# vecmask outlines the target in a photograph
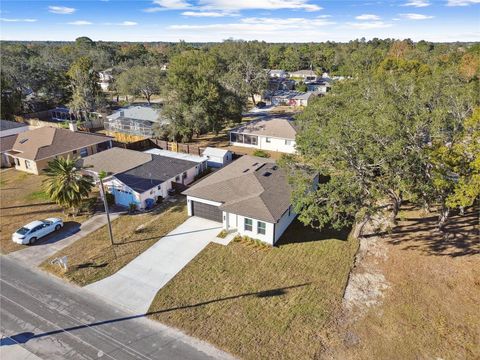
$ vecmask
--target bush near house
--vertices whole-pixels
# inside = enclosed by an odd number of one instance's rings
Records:
[[[258,157],[269,158],[270,156],[270,154],[263,150],[255,150],[253,153],[253,155]]]

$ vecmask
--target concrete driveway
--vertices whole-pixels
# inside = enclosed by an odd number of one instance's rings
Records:
[[[222,228],[222,224],[209,220],[196,217],[190,217],[183,223],[115,274],[102,280],[86,286],[86,289],[107,300],[124,307],[138,314],[146,313],[157,292],[192,260],[211,241],[218,242],[216,237]]]
[[[10,258],[19,262],[26,266],[30,266],[35,267],[39,265],[44,261],[59,251],[92,232],[107,224],[106,217],[104,213],[95,215],[87,220],[78,227],[78,225],[70,228],[59,231],[40,239],[34,244],[22,249],[6,255]],[[109,215],[112,221],[117,218],[119,213]]]

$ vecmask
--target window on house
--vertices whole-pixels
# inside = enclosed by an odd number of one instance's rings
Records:
[[[179,182],[180,181],[180,177],[178,174],[175,178],[175,182]]]
[[[290,146],[292,142],[291,140],[285,140],[285,145]]]
[[[18,166],[20,165],[20,162],[18,158],[14,158],[15,165]]]
[[[264,222],[258,221],[257,224],[257,234],[260,234],[265,235],[266,233],[266,223]]]
[[[85,157],[88,156],[88,149],[86,148],[84,148],[80,150],[80,155],[81,157]]]
[[[253,223],[252,219],[246,218],[245,217],[244,226],[244,230],[247,231],[252,231],[253,229]]]
[[[266,137],[266,143],[271,143],[271,139],[268,137]]]
[[[79,152],[77,150],[73,150],[72,154],[73,152],[73,155],[75,155]]]
[[[29,160],[25,160],[25,165],[26,169],[31,169],[31,162]]]
[[[182,179],[186,179],[187,177],[187,172],[184,172],[182,175]]]

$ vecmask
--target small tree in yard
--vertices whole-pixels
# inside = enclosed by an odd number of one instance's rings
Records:
[[[51,200],[64,208],[73,210],[73,215],[77,212],[79,207],[83,200],[87,198],[93,186],[92,179],[81,174],[80,169],[76,164],[77,159],[68,158],[57,158],[48,163],[48,167],[44,171],[47,178],[44,182],[44,190]]]

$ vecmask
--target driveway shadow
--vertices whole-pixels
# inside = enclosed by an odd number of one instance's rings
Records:
[[[64,226],[61,230],[52,233],[36,241],[32,246],[39,246],[51,244],[58,242],[79,232],[81,225],[79,222],[73,221],[64,222]]]

